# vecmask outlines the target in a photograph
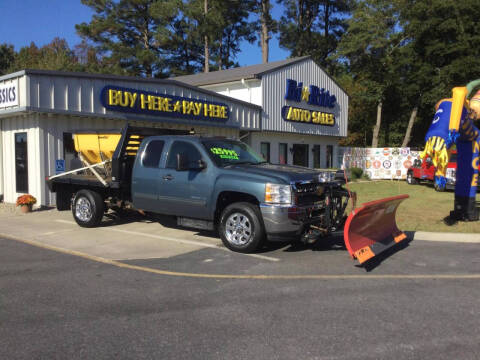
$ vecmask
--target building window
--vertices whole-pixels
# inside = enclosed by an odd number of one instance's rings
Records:
[[[147,167],[158,168],[160,160],[164,145],[164,140],[153,140],[149,142],[142,156],[142,160],[143,166]]]
[[[326,150],[326,167],[328,168],[332,168],[333,166],[333,145],[327,145]]]
[[[320,145],[313,145],[313,167],[316,168],[320,168]]]
[[[15,133],[15,159],[16,181],[16,193],[28,193],[28,164],[27,141],[27,135],[26,131],[21,133]]]
[[[279,146],[279,164],[287,164],[288,162],[288,144],[286,143],[280,143]]]
[[[261,142],[261,154],[264,159],[269,163],[270,163],[270,143],[266,142]]]
[[[308,148],[309,148],[308,144],[293,144],[293,164],[295,165],[307,167],[309,166]]]

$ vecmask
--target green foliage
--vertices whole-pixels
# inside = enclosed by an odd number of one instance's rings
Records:
[[[82,2],[96,12],[89,23],[83,23],[76,25],[77,32],[84,38],[94,43],[96,50],[110,62],[119,64],[126,74],[151,77],[163,77],[167,75],[165,72],[166,66],[164,51],[157,40],[158,36],[178,15],[180,0],[82,0]]]
[[[15,59],[15,54],[14,50],[13,45],[7,44],[0,44],[0,75],[6,74],[13,64]]]
[[[349,13],[350,7],[350,0],[339,0],[335,1],[329,0],[278,0],[278,2],[283,4],[285,8],[285,12],[281,19],[279,27],[280,37],[280,46],[291,51],[291,56],[300,56],[309,55],[322,66],[330,68],[335,64],[328,57],[335,52],[340,38],[345,32],[347,25],[344,17]]]
[[[351,179],[354,180],[356,180],[362,178],[363,172],[363,170],[361,168],[353,167],[351,168],[350,169]]]

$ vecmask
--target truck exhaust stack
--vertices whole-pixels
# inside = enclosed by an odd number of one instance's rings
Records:
[[[360,208],[353,210],[346,221],[344,229],[344,239],[346,247],[352,258],[356,258],[361,264],[376,256],[407,238],[404,232],[400,231],[397,226],[395,218],[397,209],[401,202],[410,196],[407,195],[406,194],[373,201],[362,204]]]

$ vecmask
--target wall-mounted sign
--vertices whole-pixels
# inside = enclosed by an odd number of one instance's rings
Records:
[[[104,107],[110,110],[115,111],[161,116],[213,121],[227,121],[229,117],[229,107],[225,104],[175,96],[165,95],[147,91],[125,88],[110,86],[106,86],[102,89],[101,96],[101,102]]]
[[[282,109],[282,118],[287,121],[307,123],[319,125],[330,126],[335,126],[335,118],[334,114],[318,111],[314,111],[306,109],[298,108],[290,106],[284,106]]]
[[[306,86],[304,87],[302,82],[298,83],[298,85],[296,80],[287,79],[286,84],[286,89],[285,100],[289,100],[293,101],[298,102],[304,101],[311,105],[332,108],[334,108],[336,103],[336,99],[335,95],[330,95],[330,91],[318,87],[314,85]]]
[[[9,82],[2,84],[0,84],[0,107],[2,107],[19,106],[18,87],[18,80],[17,80],[13,82]]]

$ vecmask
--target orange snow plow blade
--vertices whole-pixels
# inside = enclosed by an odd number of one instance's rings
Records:
[[[353,210],[346,221],[344,229],[344,239],[346,247],[352,257],[357,259],[361,264],[407,238],[405,234],[397,228],[395,217],[397,209],[401,202],[410,196],[408,195],[399,195],[362,204],[360,208]]]

